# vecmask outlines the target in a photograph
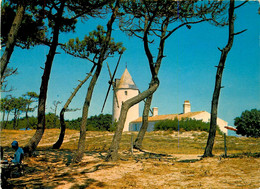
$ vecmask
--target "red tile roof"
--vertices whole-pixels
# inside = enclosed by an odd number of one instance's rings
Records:
[[[203,112],[206,112],[204,111],[200,111],[196,112],[190,112],[183,114],[176,114],[160,115],[148,117],[148,121],[151,122],[157,121],[170,119],[173,120],[176,118],[180,120],[183,118],[190,118]],[[131,123],[135,123],[142,122],[142,117],[139,117],[139,118],[133,121],[131,121]]]

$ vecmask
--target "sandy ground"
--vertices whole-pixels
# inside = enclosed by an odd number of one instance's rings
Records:
[[[126,161],[110,162],[103,161],[102,156],[106,154],[99,153],[85,154],[82,162],[76,165],[68,164],[73,154],[68,151],[58,151],[50,150],[48,151],[38,151],[36,157],[25,158],[25,175],[17,178],[12,178],[8,180],[10,187],[17,188],[55,188],[59,189],[80,188],[171,188],[260,188],[260,182],[259,170],[260,158],[245,157],[235,158],[206,158],[201,160],[197,155],[174,155],[168,158],[164,157],[160,158],[151,156],[149,157],[135,150],[134,157],[131,157],[129,152],[125,152]],[[186,161],[191,159],[191,162]]]
[[[56,150],[50,149],[48,144],[52,144],[48,138],[40,142],[41,150],[37,150],[33,157],[26,157],[24,161],[25,165],[25,174],[16,178],[12,178],[8,179],[8,188],[51,188],[49,189],[100,188],[111,189],[118,188],[143,188],[147,189],[188,188],[200,188],[204,189],[213,188],[225,188],[229,189],[234,188],[253,189],[260,188],[260,158],[247,157],[245,154],[235,158],[222,158],[218,156],[211,158],[207,158],[201,159],[200,154],[172,154],[166,157],[154,154],[146,153],[135,150],[133,154],[128,151],[121,151],[122,160],[115,162],[105,162],[103,158],[107,154],[104,152],[86,152],[84,157],[81,163],[72,165],[71,161],[73,156],[74,150],[64,150],[66,149]],[[14,151],[5,145],[5,155],[11,155]],[[64,142],[74,140],[78,134],[66,138]],[[3,143],[9,144],[8,138]]]

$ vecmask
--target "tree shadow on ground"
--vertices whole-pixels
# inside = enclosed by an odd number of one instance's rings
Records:
[[[27,165],[25,168],[25,175],[18,178],[14,178],[8,179],[8,183],[11,188],[49,188],[51,189],[60,186],[75,188],[86,188],[91,186],[96,187],[106,187],[105,183],[88,177],[88,174],[94,172],[112,168],[117,165],[115,164],[104,161],[104,155],[105,151],[89,151],[85,152],[85,155],[81,163],[76,164],[72,164],[73,156],[75,152],[74,150],[64,149],[51,149],[48,147],[40,147],[34,153],[32,157],[26,157],[25,161]],[[172,162],[175,160],[173,157],[161,156],[161,154],[139,152],[136,154],[132,154],[128,151],[123,151],[121,157],[129,160],[144,161],[147,159],[158,161],[163,161]],[[6,147],[7,153],[13,153],[13,151]]]
[[[92,185],[94,185],[98,187],[104,187],[106,186],[104,182],[99,182],[93,179],[89,178],[90,179],[86,179],[84,184],[76,184],[71,187],[71,189],[83,189],[88,187]]]
[[[74,151],[61,149],[58,150],[46,148],[40,148],[30,157],[25,157],[24,162],[25,160],[26,165],[25,170],[25,174],[18,178],[9,178],[7,181],[7,188],[50,188],[50,189],[67,184],[73,188],[85,188],[93,185],[97,187],[102,187],[106,185],[102,182],[89,178],[87,174],[100,170],[105,169],[111,168],[115,166],[114,164],[109,164],[103,161],[100,152],[86,152],[85,155],[86,159],[81,162],[77,164],[71,164]],[[8,154],[13,153],[10,149],[6,147],[6,151]]]

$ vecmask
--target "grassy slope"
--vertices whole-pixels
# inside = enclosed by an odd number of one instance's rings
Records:
[[[175,132],[159,132],[150,132],[146,134],[143,144],[144,149],[157,153],[176,154],[203,154],[207,139],[207,133],[203,132],[185,132],[181,133]],[[228,153],[232,154],[237,153],[251,152],[252,153],[260,151],[259,147],[260,145],[260,139],[252,138],[227,136],[227,143]],[[91,131],[87,132],[86,149],[88,151],[103,151],[108,150],[111,141],[114,133],[106,132],[99,132]],[[19,142],[20,146],[24,146],[34,134],[35,130],[28,131],[6,130],[2,130],[0,139],[2,146],[9,146],[13,140],[17,140]],[[61,149],[72,150],[76,150],[79,135],[79,131],[73,130],[67,130],[63,145]],[[38,147],[46,147],[51,146],[57,140],[59,133],[59,129],[47,129]],[[131,134],[135,138],[137,134],[136,132],[131,133],[126,131],[123,135],[120,150],[127,150],[130,148]],[[218,155],[223,153],[224,139],[223,135],[217,135],[216,137],[214,149],[213,153]]]

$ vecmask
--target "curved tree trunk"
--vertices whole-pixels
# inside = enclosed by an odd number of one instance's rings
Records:
[[[215,84],[215,88],[213,94],[211,108],[211,113],[210,128],[206,147],[204,153],[203,157],[208,157],[213,156],[212,152],[216,133],[217,121],[217,114],[219,98],[221,88],[222,77],[225,64],[226,58],[232,46],[234,37],[234,0],[230,0],[229,17],[229,36],[228,43],[225,48],[221,50],[221,56],[217,70]]]
[[[85,146],[86,130],[87,120],[89,108],[92,97],[92,96],[96,82],[100,74],[102,66],[102,64],[99,64],[97,67],[92,79],[89,85],[83,108],[82,116],[82,120],[80,128],[80,136],[78,144],[78,148],[73,160],[75,163],[79,162],[82,160],[84,152],[85,152]]]
[[[97,66],[95,73],[89,85],[88,91],[85,100],[84,107],[83,105],[82,121],[80,129],[80,136],[78,144],[78,148],[73,160],[74,163],[80,162],[82,160],[85,149],[86,132],[86,128],[88,113],[93,91],[97,80],[101,71],[106,51],[107,51],[109,42],[111,39],[112,27],[113,23],[115,20],[119,7],[119,0],[116,0],[116,4],[111,17],[107,24],[107,30],[105,42],[103,47],[102,47]]]
[[[25,113],[27,114],[25,114],[26,122],[26,130],[29,129],[29,125],[30,125],[28,113],[29,111],[29,104],[27,108],[27,109]]]
[[[30,155],[31,155],[34,150],[35,150],[43,135],[45,128],[45,111],[47,94],[49,78],[50,76],[52,65],[58,44],[58,40],[60,28],[60,18],[62,17],[64,9],[65,3],[65,1],[62,1],[60,7],[58,11],[56,21],[55,19],[55,24],[53,34],[53,39],[49,52],[47,56],[47,59],[45,63],[45,67],[42,79],[40,90],[39,100],[38,105],[38,124],[37,129],[34,135],[30,140],[28,144],[24,147],[24,152]]]
[[[126,101],[122,104],[122,106],[119,119],[115,133],[110,147],[108,153],[106,157],[106,161],[114,161],[118,160],[119,156],[118,155],[119,144],[120,144],[122,134],[124,125],[129,108],[143,100],[149,96],[151,96],[157,89],[159,85],[159,79],[155,80],[154,81],[147,90],[132,98]]]
[[[142,125],[139,132],[138,133],[137,137],[134,143],[134,148],[137,149],[141,149],[142,147],[142,143],[146,132],[148,127],[148,120],[150,108],[152,100],[153,95],[152,95],[148,97],[147,98],[145,102],[142,118]]]
[[[62,109],[60,113],[60,125],[61,129],[59,137],[57,141],[53,146],[53,149],[59,149],[63,142],[64,137],[65,135],[66,125],[64,119],[64,114],[65,112],[72,100],[75,96],[76,94],[82,86],[89,78],[91,76],[94,69],[96,65],[93,65],[93,66],[90,72],[82,82],[81,80],[79,84],[76,88],[67,101]]]
[[[53,146],[52,148],[55,149],[59,149],[63,142],[64,137],[65,133],[66,126],[64,118],[64,112],[67,110],[64,108],[63,107],[60,113],[60,126],[61,128],[59,137],[57,141]]]
[[[1,58],[1,79],[7,67],[7,65],[9,61],[15,45],[19,29],[22,22],[23,17],[25,12],[25,8],[23,4],[20,4],[18,7],[16,15],[13,22],[9,33],[8,34],[8,39],[5,50]]]

